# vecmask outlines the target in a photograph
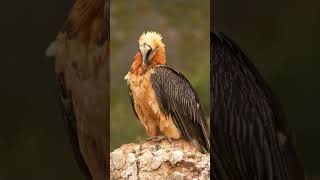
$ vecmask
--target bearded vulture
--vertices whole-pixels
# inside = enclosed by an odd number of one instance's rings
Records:
[[[167,66],[166,61],[165,45],[162,41],[162,37],[159,33],[153,32],[147,32],[142,34],[138,42],[139,46],[139,50],[136,54],[129,72],[125,77],[127,81],[132,106],[137,117],[145,128],[147,134],[151,137],[162,136],[171,139],[178,139],[182,138],[190,142],[200,150],[209,150],[210,146],[209,139],[209,130],[199,98],[196,92],[187,79],[180,73]]]

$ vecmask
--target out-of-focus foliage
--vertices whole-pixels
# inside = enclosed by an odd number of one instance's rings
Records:
[[[214,28],[218,31],[222,31],[238,43],[258,68],[280,99],[285,111],[291,127],[294,129],[297,139],[297,146],[304,162],[307,175],[312,179],[320,179],[320,167],[319,163],[320,157],[320,133],[319,129],[320,125],[319,111],[320,103],[320,33],[320,2],[311,0],[307,1],[301,0],[292,1],[264,0],[260,1],[250,0],[215,0],[212,8]]]
[[[111,116],[110,120],[111,128],[111,150],[123,144],[133,142],[147,137],[144,128],[135,116],[130,104],[128,96],[127,84],[123,79],[127,73],[133,60],[133,57],[138,50],[138,39],[144,31],[154,30],[162,34],[166,48],[168,65],[181,72],[188,78],[197,91],[204,106],[207,118],[209,119],[210,99],[209,90],[209,55],[210,37],[209,39],[210,23],[210,11],[209,0],[199,1],[194,0],[154,1],[142,0],[138,2],[130,0],[122,1],[112,0],[111,5],[111,66]]]

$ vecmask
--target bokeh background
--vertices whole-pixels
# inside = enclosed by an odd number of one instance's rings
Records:
[[[320,2],[313,0],[297,0],[293,1],[283,0],[240,0],[215,0],[211,12],[214,16],[211,20],[216,31],[222,31],[236,42],[254,63],[273,89],[280,99],[285,111],[290,124],[296,133],[297,145],[304,163],[306,172],[310,179],[320,179],[320,118],[319,114],[320,100],[320,10]]]
[[[1,97],[0,106],[1,115],[0,136],[0,180],[84,180],[80,171],[74,159],[59,105],[57,92],[56,81],[54,70],[54,61],[45,57],[45,51],[50,42],[55,39],[57,33],[62,26],[72,5],[75,0],[62,0],[48,1],[38,0],[17,2],[15,1],[3,0],[0,6],[0,32],[1,36],[0,51],[0,93]]]
[[[167,60],[168,65],[176,70],[181,72],[187,77],[198,93],[202,102],[208,121],[210,112],[209,76],[210,54],[209,50],[210,42],[210,0],[205,0],[201,1],[191,0],[153,1],[145,0],[136,1],[128,0],[121,1],[115,0],[111,0],[111,46],[110,50],[111,54],[110,58],[111,84],[111,108],[110,129],[111,135],[110,145],[111,150],[125,143],[135,142],[146,138],[145,130],[139,121],[135,116],[130,104],[127,85],[123,78],[127,73],[133,60],[133,57],[138,50],[138,40],[142,32],[152,30],[159,32],[163,36],[163,40],[166,46]]]

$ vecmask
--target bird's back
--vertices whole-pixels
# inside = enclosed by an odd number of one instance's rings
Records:
[[[210,150],[209,135],[209,131],[207,123],[203,109],[199,98],[197,93],[188,80],[180,73],[164,65],[154,67],[155,74],[154,72],[151,76],[151,82],[154,90],[160,103],[162,111],[168,116],[171,116],[175,124],[181,132],[183,137],[188,140],[192,141],[196,141],[199,145],[204,147],[206,150]]]

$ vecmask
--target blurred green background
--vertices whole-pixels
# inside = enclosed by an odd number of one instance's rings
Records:
[[[320,98],[320,8],[320,1],[313,0],[296,0],[292,1],[286,0],[262,0],[258,1],[254,0],[215,0],[211,12],[213,15],[212,22],[215,30],[223,32],[237,42],[258,68],[280,99],[285,111],[291,127],[295,129],[297,140],[297,145],[304,162],[306,171],[310,179],[320,179],[320,120],[319,116]]]
[[[138,4],[137,1],[123,1],[111,0],[111,55],[110,59],[111,75],[111,116],[110,120],[111,128],[111,150],[125,143],[137,142],[137,140],[146,138],[145,129],[135,116],[129,100],[127,85],[123,78],[127,73],[133,60],[133,57],[138,50],[138,40],[142,32],[152,30],[159,32],[163,36],[163,40],[166,46],[167,60],[168,65],[184,74],[198,92],[207,117],[209,119],[210,98],[209,91],[209,66],[210,26],[210,0],[204,0],[202,1],[190,0],[158,1],[140,0]]]

